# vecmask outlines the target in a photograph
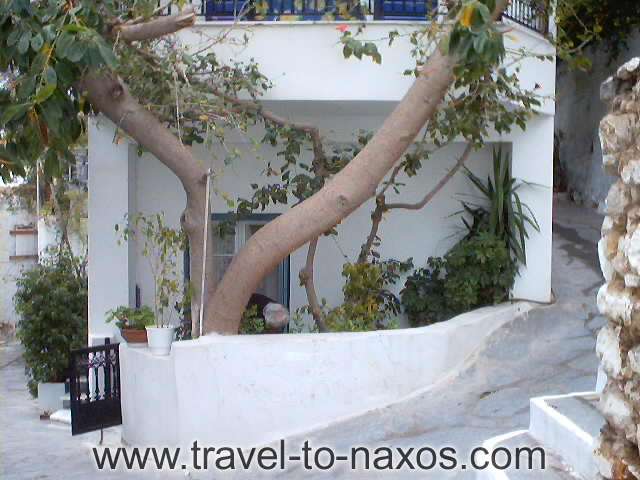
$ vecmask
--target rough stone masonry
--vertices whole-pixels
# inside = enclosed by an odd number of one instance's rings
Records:
[[[615,74],[601,85],[601,99],[609,104],[610,112],[600,122],[600,137],[605,171],[617,178],[607,195],[604,221],[602,227],[602,237],[598,245],[601,266],[606,282],[598,291],[597,306],[608,321],[599,333],[596,347],[602,369],[607,374],[607,382],[600,400],[600,409],[607,422],[601,433],[596,454],[601,478],[619,480],[640,479],[640,431],[639,427],[640,417],[640,57],[631,60],[620,67]]]

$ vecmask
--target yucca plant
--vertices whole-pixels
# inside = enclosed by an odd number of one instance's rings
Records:
[[[490,175],[485,183],[465,166],[466,175],[487,201],[482,203],[462,202],[463,210],[472,217],[472,222],[467,221],[463,216],[462,220],[469,232],[468,236],[473,236],[480,232],[485,231],[503,239],[515,258],[526,266],[526,241],[529,237],[527,230],[527,224],[539,233],[540,228],[535,216],[529,207],[521,201],[517,191],[528,183],[512,178],[510,156],[502,153],[502,148],[493,150],[493,181]]]

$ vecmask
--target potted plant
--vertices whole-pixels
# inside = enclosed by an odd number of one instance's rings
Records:
[[[115,321],[116,326],[120,329],[121,335],[125,341],[133,347],[144,346],[147,342],[147,335],[146,326],[154,325],[155,319],[153,311],[147,306],[136,308],[125,306],[120,306],[114,310],[107,311],[107,323]]]
[[[172,317],[175,313],[172,305],[185,302],[180,299],[184,294],[181,284],[178,268],[178,261],[186,242],[186,236],[182,230],[166,226],[163,212],[147,216],[140,214],[130,217],[125,217],[126,225],[122,230],[116,224],[116,231],[121,232],[122,240],[135,237],[140,240],[141,253],[148,261],[149,268],[154,281],[154,307],[151,315],[155,321],[145,324],[148,345],[153,355],[168,355],[176,333],[176,320]]]
[[[17,328],[17,334],[24,348],[24,358],[26,369],[28,388],[32,396],[37,396],[39,408],[42,413],[51,413],[63,407],[63,402],[70,350],[86,346],[87,332],[87,314],[88,296],[85,258],[74,257],[67,249],[57,251],[49,250],[41,263],[30,269],[22,272],[17,282],[17,290],[14,297],[15,307],[21,318]]]

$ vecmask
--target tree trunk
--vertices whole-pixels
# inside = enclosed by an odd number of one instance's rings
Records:
[[[204,327],[205,333],[216,332],[236,334],[248,299],[266,275],[271,271],[290,253],[336,225],[367,200],[375,195],[376,188],[410,145],[427,121],[432,118],[454,80],[453,70],[456,63],[455,57],[444,55],[438,47],[431,56],[403,99],[360,153],[325,185],[320,191],[260,229],[234,258],[213,296],[209,298]],[[507,0],[500,0],[493,14],[494,20],[503,12]]]
[[[108,76],[91,74],[82,81],[82,87],[87,93],[92,105],[142,146],[154,155],[178,177],[185,191],[187,199],[181,222],[189,240],[190,261],[192,333],[195,338],[199,333],[198,324],[201,293],[200,281],[202,273],[202,263],[204,239],[204,223],[206,196],[206,169],[193,157],[190,147],[183,145],[175,135],[152,114],[141,106],[129,93],[126,87],[120,79]],[[205,299],[212,297],[216,287],[214,279],[213,262],[207,262],[206,272]],[[213,229],[209,229],[207,250],[213,253]],[[205,317],[207,314],[207,307],[205,302]]]
[[[413,141],[420,130],[433,115],[453,80],[454,59],[443,55],[438,50],[433,55],[404,98],[367,145],[346,167],[332,178],[319,192],[266,225],[252,237],[234,259],[218,287],[214,296],[209,299],[204,332],[237,333],[243,311],[248,300],[266,274],[294,250],[330,229],[375,194],[376,187]]]

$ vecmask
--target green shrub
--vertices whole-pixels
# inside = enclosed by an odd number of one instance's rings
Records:
[[[429,258],[426,268],[419,269],[409,276],[401,293],[402,304],[412,326],[426,325],[446,320],[456,315],[478,307],[502,302],[507,299],[518,270],[516,262],[512,259],[504,240],[488,232],[480,232],[476,235],[461,240],[442,258]]]
[[[427,267],[416,269],[407,279],[403,288],[400,293],[402,305],[411,325],[416,326],[427,325],[449,319],[453,314],[447,306],[444,294],[445,288],[445,262],[443,258],[435,257],[430,257],[427,262]]]
[[[412,261],[401,262],[396,260],[388,260],[383,262],[373,263],[344,263],[342,275],[346,279],[343,288],[344,300],[343,304],[329,311],[326,316],[327,327],[333,331],[367,331],[381,329],[396,328],[395,323],[388,321],[392,315],[400,313],[401,309],[400,301],[388,288],[398,280],[400,275],[412,267]]]
[[[33,269],[23,272],[17,282],[17,291],[14,297],[16,309],[21,318],[17,328],[17,334],[24,348],[24,356],[29,390],[32,395],[36,395],[38,382],[65,382],[70,350],[84,347],[87,342],[88,293],[86,272],[81,261],[62,251],[51,256]]]
[[[258,313],[258,305],[253,305],[246,309],[243,314],[242,319],[239,330],[239,333],[248,335],[251,334],[260,334],[264,332],[266,327],[265,321]]]
[[[515,262],[511,257],[504,240],[488,232],[481,232],[475,236],[465,239],[457,244],[445,257],[447,274],[445,283],[444,294],[447,304],[452,311],[459,313],[481,306],[495,304],[507,300],[518,270]]]

